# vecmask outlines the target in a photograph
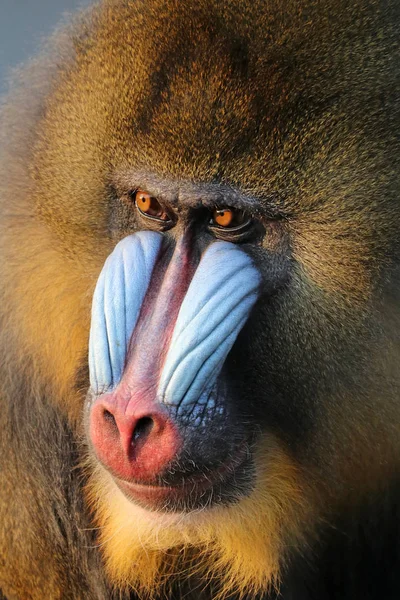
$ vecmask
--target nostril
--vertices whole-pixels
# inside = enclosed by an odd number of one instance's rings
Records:
[[[104,397],[97,398],[91,408],[89,427],[89,433],[93,448],[101,464],[115,476],[122,480],[148,483],[153,482],[179,454],[183,445],[183,441],[175,423],[169,416],[164,407],[152,402],[144,402],[137,399],[127,406],[126,399],[118,396],[109,394]]]
[[[117,429],[117,423],[116,423],[114,415],[109,411],[106,408],[103,412],[103,417],[107,424],[112,426],[112,428]]]
[[[152,430],[154,426],[154,420],[150,417],[141,417],[137,422],[133,432],[132,438],[132,442],[135,443],[140,442],[138,441],[144,442],[149,435]]]

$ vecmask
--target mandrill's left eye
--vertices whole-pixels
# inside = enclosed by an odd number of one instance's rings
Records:
[[[162,221],[167,222],[171,220],[169,215],[164,208],[158,201],[157,199],[151,196],[146,192],[139,190],[135,193],[135,204],[138,209],[142,215],[155,219]]]
[[[209,224],[209,229],[213,232],[215,236],[224,239],[234,241],[240,241],[248,236],[252,228],[253,222],[251,218],[245,211],[229,207],[225,207],[221,208],[218,208],[213,211]]]
[[[240,226],[249,221],[248,217],[245,215],[244,211],[231,208],[223,208],[214,210],[211,223],[212,225],[217,226],[224,228],[231,228],[235,227]]]

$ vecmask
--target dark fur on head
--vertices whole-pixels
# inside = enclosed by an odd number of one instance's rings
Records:
[[[400,347],[399,65],[400,6],[397,0],[270,0],[104,0],[60,30],[42,55],[19,73],[1,111],[0,204],[0,589],[7,599],[97,599],[157,596],[164,587],[169,598],[272,598],[280,594],[283,600],[384,600],[400,597],[399,566]],[[149,525],[139,510],[119,495],[88,451],[81,419],[88,384],[87,351],[91,296],[102,265],[118,240],[140,228],[129,200],[131,180],[167,195],[176,181],[192,194],[203,185],[262,202],[257,215],[265,230],[263,241],[247,249],[260,269],[286,272],[282,286],[258,307],[232,353],[231,379],[265,434],[256,452],[257,483],[251,495],[229,508],[220,508],[194,523]]]

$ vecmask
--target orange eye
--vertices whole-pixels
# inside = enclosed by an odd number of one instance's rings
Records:
[[[169,216],[158,201],[147,193],[140,190],[135,193],[135,203],[140,212],[148,216],[156,218],[165,221],[169,220]]]
[[[233,224],[234,218],[234,210],[227,208],[218,209],[213,212],[213,219],[214,223],[221,227],[228,227]]]

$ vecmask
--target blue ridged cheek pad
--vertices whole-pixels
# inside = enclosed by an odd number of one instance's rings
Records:
[[[213,400],[212,391],[225,360],[257,299],[261,281],[261,276],[248,255],[237,246],[231,243],[218,241],[210,245],[205,252],[194,275],[180,309],[165,362],[163,367],[158,390],[158,399],[169,405],[177,406],[180,410],[187,411],[191,405],[212,407]]]
[[[127,237],[118,243],[111,255],[107,258],[98,280],[93,297],[89,346],[90,387],[96,396],[115,387],[121,379],[124,367],[129,341],[135,327],[146,292],[148,288],[162,240],[161,234],[149,231],[144,231]]]

